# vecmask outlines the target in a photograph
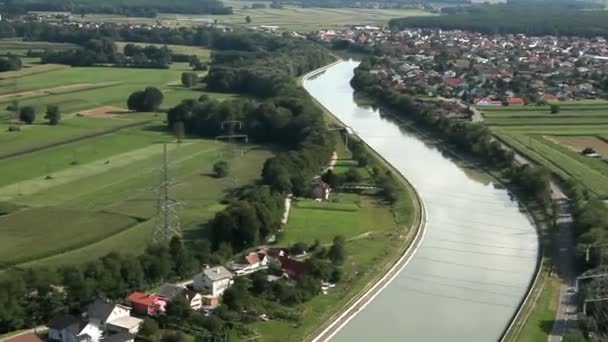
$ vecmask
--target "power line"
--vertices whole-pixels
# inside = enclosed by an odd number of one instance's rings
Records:
[[[161,171],[161,182],[155,189],[158,193],[157,211],[156,220],[156,227],[154,235],[155,242],[167,242],[172,238],[176,236],[181,238],[181,229],[176,207],[181,203],[170,196],[170,189],[176,183],[169,177],[169,172],[167,144],[163,144],[163,157]]]

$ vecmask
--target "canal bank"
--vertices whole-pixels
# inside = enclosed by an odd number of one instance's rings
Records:
[[[443,340],[489,341],[498,339],[526,294],[535,269],[538,246],[535,228],[518,204],[500,184],[458,163],[435,146],[433,141],[427,141],[384,117],[374,108],[357,105],[353,99],[353,91],[349,83],[358,62],[349,61],[336,64],[304,79],[304,86],[315,99],[383,157],[413,184],[427,205],[428,217],[426,236],[405,268],[393,276],[393,280],[374,296],[375,300],[353,317],[331,339],[338,341],[355,341],[373,339],[438,341]]]

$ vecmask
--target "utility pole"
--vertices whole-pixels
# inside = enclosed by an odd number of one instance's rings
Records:
[[[227,133],[216,137],[217,140],[228,140],[230,152],[229,160],[234,160],[236,156],[237,152],[236,139],[243,139],[245,143],[248,143],[248,134],[238,134],[234,131],[237,126],[239,131],[242,130],[242,121],[238,120],[230,120],[224,121],[221,124],[221,129]],[[230,177],[233,186],[236,186],[237,180],[235,176],[231,174]]]
[[[161,182],[155,189],[158,193],[157,211],[156,220],[156,227],[154,235],[154,240],[159,243],[164,242],[168,242],[173,236],[181,237],[181,231],[179,219],[177,214],[176,207],[181,203],[170,196],[170,187],[176,183],[169,176],[168,156],[167,149],[167,144],[163,144],[163,158],[161,170]]]
[[[608,307],[603,303],[608,302],[608,265],[604,265],[604,259],[602,255],[602,249],[608,247],[608,244],[593,244],[586,247],[586,261],[589,262],[590,258],[590,250],[598,248],[600,253],[599,260],[599,266],[589,270],[580,275],[576,280],[576,289],[578,290],[580,282],[585,280],[590,282],[585,287],[582,312],[585,315],[591,315],[598,324],[598,328],[601,330],[601,325],[608,321]],[[608,331],[599,331],[597,333],[602,335],[601,339],[607,336],[602,336]],[[588,309],[589,304],[593,304],[593,309],[589,314]]]

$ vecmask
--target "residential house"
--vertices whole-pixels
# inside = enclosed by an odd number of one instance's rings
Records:
[[[488,97],[484,97],[486,98],[476,98],[473,100],[473,104],[477,106],[501,106],[502,104],[502,102],[497,100],[492,99]]]
[[[278,257],[281,265],[281,269],[288,275],[293,278],[300,277],[308,272],[308,265],[304,262],[289,258],[290,257]]]
[[[168,303],[178,298],[184,299],[193,310],[200,310],[202,307],[202,295],[198,293],[183,286],[172,284],[166,283],[162,285],[157,293],[158,296],[165,299]]]
[[[135,334],[139,331],[139,327],[143,320],[130,316],[131,308],[123,305],[105,302],[98,299],[88,307],[87,314],[89,325],[95,326],[101,328],[101,330],[116,333],[121,333],[123,332]]]
[[[164,312],[166,307],[167,303],[166,299],[160,297],[155,295],[138,292],[134,292],[128,296],[127,300],[130,304],[133,309],[133,311],[139,314],[151,316],[155,316],[160,314]]]
[[[129,333],[122,332],[124,333],[120,333],[108,336],[109,337],[104,338],[103,342],[134,342],[135,340],[136,335]]]
[[[102,327],[70,315],[60,315],[52,319],[48,324],[49,331],[48,336],[49,340],[65,342],[99,342],[104,333]]]
[[[319,179],[315,179],[312,184],[311,187],[311,195],[314,199],[319,200],[328,200],[331,192],[331,188],[328,184],[324,182]]]
[[[557,96],[554,95],[549,93],[543,93],[543,94],[540,98],[541,101],[549,102],[550,101],[554,101],[558,99]]]
[[[524,99],[520,97],[508,97],[507,96],[506,101],[510,106],[523,106],[525,103]]]
[[[42,341],[35,333],[31,332],[28,333],[22,334],[21,334],[17,336],[4,340],[4,342],[42,342]]]
[[[206,269],[202,272],[194,276],[193,283],[194,289],[198,291],[208,290],[213,297],[221,296],[227,288],[228,289],[233,283],[233,274],[224,267],[222,266],[214,266]]]
[[[269,259],[266,254],[255,251],[250,253],[244,257],[240,264],[238,264],[240,270],[246,272],[250,272],[258,270],[267,266],[269,262]]]

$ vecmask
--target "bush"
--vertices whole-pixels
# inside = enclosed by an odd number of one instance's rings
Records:
[[[557,114],[559,113],[561,109],[559,105],[556,105],[554,104],[550,106],[550,110],[551,114]]]
[[[36,113],[34,107],[30,106],[25,106],[20,109],[19,115],[19,119],[23,122],[27,124],[31,124],[35,121]]]
[[[229,164],[225,161],[217,161],[213,166],[213,172],[217,178],[221,178],[226,177],[229,173]]]
[[[12,125],[8,127],[7,131],[10,132],[16,132],[21,131],[21,130],[20,126]]]
[[[157,110],[162,102],[164,98],[164,96],[161,91],[157,88],[153,87],[148,87],[141,91],[137,91],[131,94],[128,99],[127,104],[129,109],[140,112],[149,112]]]
[[[57,105],[47,105],[46,113],[45,118],[49,121],[49,125],[56,125],[59,123],[61,116],[59,108]]]

